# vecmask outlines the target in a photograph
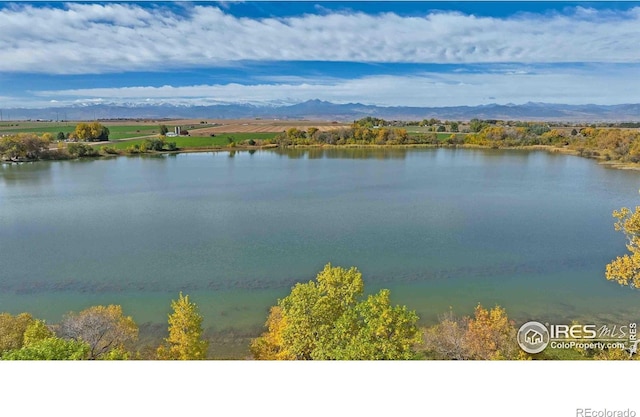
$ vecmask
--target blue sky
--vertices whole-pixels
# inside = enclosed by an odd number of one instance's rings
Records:
[[[225,103],[250,103],[258,105],[294,104],[314,98],[340,103],[356,102],[386,106],[445,106],[542,102],[576,104],[640,103],[640,2],[261,2],[144,2],[0,2],[0,108],[63,106],[84,103],[168,103],[190,105]]]

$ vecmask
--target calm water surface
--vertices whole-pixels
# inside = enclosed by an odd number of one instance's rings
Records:
[[[166,156],[0,165],[0,311],[27,312],[57,323],[64,313],[97,304],[118,303],[139,323],[165,323],[171,299],[183,290],[199,305],[209,331],[259,332],[271,304],[288,293],[293,283],[312,279],[324,265],[357,266],[363,273],[367,292],[390,287],[394,301],[416,309],[425,325],[433,322],[451,306],[459,314],[470,314],[476,304],[504,306],[515,320],[640,320],[640,293],[604,280],[604,265],[625,250],[623,236],[613,230],[612,209],[640,204],[640,172],[607,169],[590,160],[541,152],[438,149],[344,149],[182,154]]]

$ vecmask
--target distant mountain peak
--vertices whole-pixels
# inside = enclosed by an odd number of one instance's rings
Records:
[[[193,104],[193,102],[161,101],[153,103],[127,103],[89,102],[77,103],[71,106],[61,106],[36,109],[10,109],[12,117],[16,119],[55,119],[58,113],[63,114],[66,120],[84,120],[118,118],[196,118],[225,119],[262,117],[349,121],[369,116],[392,120],[421,120],[427,118],[437,118],[445,120],[467,120],[474,119],[569,121],[591,122],[596,121],[640,121],[640,104],[600,105],[590,104],[576,105],[529,102],[522,104],[507,103],[501,104],[493,103],[475,106],[424,107],[394,106],[380,106],[357,103],[338,104],[318,99],[313,99],[294,104],[289,100],[276,100],[266,103],[228,103],[212,99],[200,104]]]

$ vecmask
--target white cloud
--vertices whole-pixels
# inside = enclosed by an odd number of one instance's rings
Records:
[[[0,71],[68,74],[118,72],[224,65],[240,60],[289,60],[442,63],[487,63],[510,62],[533,63],[562,62],[599,62],[640,63],[638,48],[640,44],[640,7],[617,13],[576,7],[571,14],[538,15],[529,13],[505,18],[480,17],[449,12],[435,12],[426,16],[406,17],[393,14],[368,15],[361,13],[326,13],[294,17],[253,19],[236,17],[215,6],[183,4],[181,14],[162,6],[143,7],[131,4],[88,4],[70,3],[63,9],[44,6],[14,5],[0,9],[0,43],[3,47]]]
[[[438,106],[521,103],[529,101],[574,104],[596,103],[601,104],[617,104],[635,102],[640,95],[640,84],[636,82],[637,71],[629,66],[603,66],[599,65],[578,69],[537,70],[530,68],[517,69],[510,67],[483,73],[425,73],[409,76],[373,76],[346,80],[321,78],[317,80],[297,78],[295,82],[243,85],[234,83],[211,85],[145,87],[107,88],[37,91],[31,93],[37,97],[57,100],[62,103],[100,99],[106,102],[165,102],[200,105],[219,103],[246,103],[263,104],[288,102],[293,103],[313,99],[320,99],[338,103],[356,102],[389,106]]]

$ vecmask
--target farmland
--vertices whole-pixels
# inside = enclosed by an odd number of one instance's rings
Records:
[[[5,135],[10,135],[22,133],[34,133],[40,135],[46,133],[50,133],[55,137],[57,133],[62,132],[66,135],[74,131],[78,122],[71,122],[67,121],[61,122],[36,122],[28,121],[26,122],[20,121],[18,122],[8,122],[0,123],[0,136]],[[144,123],[132,124],[132,121],[124,121],[120,123],[108,122],[101,123],[109,128],[111,140],[117,140],[143,136],[157,134],[159,133],[159,124],[146,124]]]
[[[260,140],[273,139],[274,133],[222,133],[215,136],[187,136],[171,137],[167,138],[167,142],[175,142],[178,148],[208,148],[223,147],[228,145],[232,142],[239,143],[250,140]],[[131,146],[141,145],[146,139],[136,139],[134,140],[121,140],[117,141],[112,145],[115,149],[124,150]]]
[[[271,138],[276,134],[293,127],[306,131],[309,127],[314,127],[322,131],[350,126],[348,124],[326,121],[314,121],[302,120],[298,121],[247,119],[232,120],[222,119],[179,119],[175,120],[136,120],[98,121],[109,129],[110,133],[109,137],[110,141],[147,137],[160,134],[160,125],[165,125],[171,133],[178,125],[183,131],[188,130],[193,138],[217,137],[221,135],[233,134],[236,142],[251,139],[266,139]],[[79,121],[65,121],[61,122],[47,121],[6,121],[0,123],[0,135],[12,135],[20,133],[34,133],[40,135],[44,133],[49,133],[55,136],[59,131],[67,134],[72,132]],[[218,146],[222,144],[221,139],[212,139],[206,146]],[[198,146],[203,140],[192,142]],[[257,135],[243,135],[245,134],[259,134]]]

